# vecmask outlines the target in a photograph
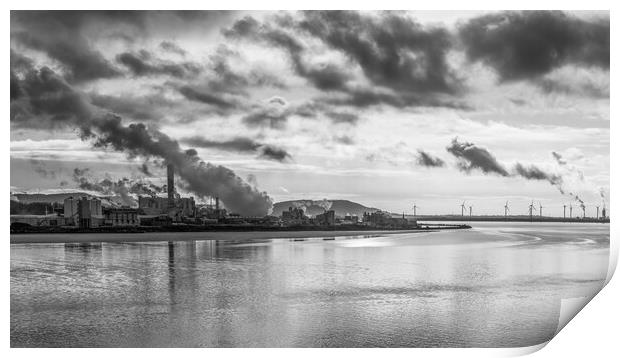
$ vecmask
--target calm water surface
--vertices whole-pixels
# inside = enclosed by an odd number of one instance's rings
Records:
[[[13,347],[278,347],[506,347],[529,346],[549,340],[556,331],[562,298],[592,295],[602,287],[607,271],[609,251],[609,224],[586,224],[473,223],[474,230],[328,239],[236,241],[213,241],[130,243],[106,243],[81,247],[58,244],[11,244],[10,340]]]

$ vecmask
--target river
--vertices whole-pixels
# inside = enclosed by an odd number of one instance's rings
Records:
[[[606,276],[609,257],[609,224],[515,223],[477,223],[469,230],[327,238],[236,240],[233,232],[228,240],[83,244],[11,244],[10,339],[12,347],[522,347],[542,343],[552,338],[557,328],[561,299],[591,295],[601,289]]]

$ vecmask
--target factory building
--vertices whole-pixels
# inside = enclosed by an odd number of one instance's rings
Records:
[[[305,223],[309,218],[304,214],[304,210],[300,208],[289,207],[288,211],[283,211],[281,216],[283,224],[290,225],[297,225]]]
[[[104,225],[109,226],[136,226],[140,225],[140,220],[138,214],[138,209],[125,207],[120,208],[108,208],[104,210]]]
[[[315,220],[316,224],[323,226],[331,226],[335,225],[335,211],[333,210],[328,210],[321,214],[316,215]]]
[[[363,223],[368,226],[390,228],[402,228],[409,227],[418,225],[416,220],[411,220],[404,218],[404,213],[402,217],[393,217],[389,212],[381,211],[375,211],[377,212],[367,213],[365,212],[362,219]]]
[[[140,214],[152,217],[163,215],[167,215],[173,219],[173,221],[180,221],[184,218],[196,216],[196,208],[195,201],[193,197],[184,198],[175,193],[174,180],[174,168],[170,163],[167,167],[167,197],[148,197],[140,196],[138,199],[138,209]]]
[[[139,210],[145,215],[157,215],[166,214],[168,211],[168,202],[169,202],[167,197],[145,197],[141,196],[138,198]]]
[[[69,197],[64,200],[64,217],[65,225],[74,226],[78,226],[82,228],[99,227],[103,222],[103,217],[101,201],[98,199],[84,196],[82,197]]]

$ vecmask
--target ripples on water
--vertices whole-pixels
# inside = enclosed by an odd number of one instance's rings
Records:
[[[57,244],[11,244],[11,346],[48,347],[229,347],[293,346],[298,347],[513,347],[534,345],[550,339],[556,331],[561,299],[595,294],[602,287],[607,271],[609,252],[609,224],[546,224],[474,223],[475,230],[370,237],[322,238],[288,240],[160,242],[150,243],[107,243],[81,246]]]

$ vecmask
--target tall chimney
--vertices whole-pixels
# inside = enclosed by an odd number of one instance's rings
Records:
[[[219,210],[219,197],[216,197],[216,210]]]
[[[172,209],[175,205],[174,200],[174,167],[172,164],[168,164],[167,169],[167,175],[168,207]]]

